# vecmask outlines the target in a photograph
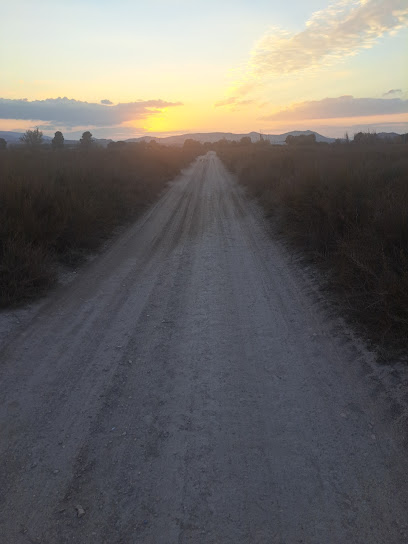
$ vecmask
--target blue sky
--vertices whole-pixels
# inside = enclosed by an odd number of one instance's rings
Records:
[[[399,132],[408,130],[408,3],[404,0],[279,1],[152,0],[148,1],[62,0],[15,0],[2,6],[1,39],[0,130],[18,130],[39,124],[48,135],[57,129],[72,133],[90,128],[105,136],[222,130],[240,132],[260,129],[271,132],[324,127],[325,133],[336,135],[345,128],[357,125],[369,128],[394,127]],[[371,100],[372,112],[360,117],[349,100],[351,116],[345,108],[344,95]],[[317,112],[318,102],[327,110],[327,98],[334,99],[327,118],[295,118],[292,111]],[[72,108],[75,124],[67,122],[67,107]],[[100,104],[101,99],[109,99],[113,105]],[[395,99],[391,115],[388,99]],[[58,97],[67,97],[71,102],[56,101]],[[399,92],[384,96],[391,88]],[[33,105],[21,104],[21,98]],[[29,119],[34,114],[43,118]]]

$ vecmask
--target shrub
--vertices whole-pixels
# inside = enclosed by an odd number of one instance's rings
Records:
[[[86,252],[96,249],[116,226],[131,220],[157,196],[167,182],[178,174],[180,170],[201,153],[201,148],[171,148],[158,145],[150,146],[143,143],[115,147],[108,149],[90,148],[86,154],[77,149],[57,150],[39,149],[35,154],[22,147],[11,149],[0,154],[0,306],[40,294],[56,280],[55,269],[58,262],[70,263],[77,262]]]
[[[33,149],[35,149],[42,145],[43,141],[43,134],[37,127],[33,130],[27,130],[24,134],[20,139],[21,142],[27,147]]]
[[[366,326],[366,330],[378,340],[402,342],[408,335],[408,145],[370,140],[369,145],[316,145],[305,148],[301,146],[219,146],[218,153],[225,163],[260,201],[282,232],[316,262],[329,271],[329,282],[342,296],[351,315]]]
[[[52,140],[52,148],[55,149],[62,149],[64,145],[64,137],[61,131],[56,131],[53,139]]]

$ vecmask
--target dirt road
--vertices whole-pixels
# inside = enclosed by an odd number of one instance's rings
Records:
[[[257,206],[249,202],[215,155],[210,154],[194,163],[141,220],[65,287],[53,294],[32,319],[8,338],[0,353],[0,448],[0,542],[6,544],[134,544],[338,544],[408,543],[408,465],[403,445],[402,406],[386,396],[380,381],[375,381],[369,356],[356,346],[334,317],[330,319],[308,283],[280,247],[271,240]]]

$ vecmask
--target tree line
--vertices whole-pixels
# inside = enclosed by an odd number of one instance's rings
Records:
[[[408,134],[404,134],[387,138],[383,138],[374,132],[359,132],[354,134],[354,138],[350,140],[347,132],[343,139],[336,139],[333,144],[347,144],[351,143],[355,144],[398,143],[408,143]],[[19,140],[28,148],[35,149],[43,145],[44,141],[43,133],[37,127],[33,130],[27,130]],[[315,134],[302,134],[297,136],[293,135],[288,135],[285,140],[285,143],[290,146],[328,145],[327,143],[317,143]],[[80,139],[79,144],[81,149],[89,149],[94,145],[95,141],[90,131],[85,131]],[[63,149],[65,142],[64,136],[61,131],[56,131],[54,137],[51,141],[51,146],[53,150]],[[221,140],[215,144],[248,145],[252,143],[251,137],[246,136],[237,141]],[[120,142],[110,142],[107,147],[116,149],[127,145],[126,142],[118,141]],[[255,144],[261,144],[268,145],[272,143],[269,140],[260,136],[260,140]],[[7,149],[7,142],[4,138],[0,138],[0,150]],[[190,139],[186,139],[185,145],[200,145],[200,143]],[[156,142],[152,140],[153,145]]]
[[[35,129],[26,131],[20,139],[20,142],[28,148],[33,149],[39,148],[44,142],[43,132],[37,127]],[[95,141],[91,132],[86,130],[82,135],[79,143],[82,149],[88,149],[94,145]],[[51,141],[52,148],[56,150],[64,148],[65,143],[65,139],[61,131],[56,131],[54,137]],[[7,148],[7,142],[4,138],[0,138],[0,150]]]

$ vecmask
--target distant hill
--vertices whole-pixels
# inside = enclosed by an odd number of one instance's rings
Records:
[[[164,137],[156,137],[146,136],[138,138],[131,138],[124,141],[129,142],[149,141],[153,140],[165,145],[183,145],[185,140],[192,139],[204,143],[206,142],[213,143],[223,139],[231,141],[238,141],[244,137],[250,137],[253,142],[259,141],[261,138],[260,132],[253,132],[241,134],[218,132],[214,132],[212,133],[195,133]],[[279,135],[272,135],[262,134],[262,138],[278,145],[284,145],[286,137],[289,135],[297,136],[315,134],[317,142],[333,143],[336,139],[323,136],[313,131],[308,130],[306,131],[295,131],[289,132]]]
[[[240,134],[217,132],[212,133],[195,133],[163,137],[144,136],[142,137],[127,139],[126,142],[135,142],[146,141],[148,142],[153,140],[165,145],[183,145],[186,139],[191,139],[203,143],[207,142],[214,143],[220,140],[225,139],[232,141],[238,141],[242,138],[250,134]],[[259,134],[258,139],[259,141]]]
[[[9,143],[17,144],[20,143],[20,139],[23,135],[24,133],[15,132],[7,131],[0,131],[0,138],[4,139]],[[44,136],[44,141],[49,141],[53,139],[47,136]]]
[[[326,137],[316,132],[309,130],[304,131],[292,131],[279,135],[269,135],[268,138],[272,143],[277,144],[284,144],[286,139],[288,135],[295,136],[302,136],[300,135],[308,136],[314,134],[317,142],[332,143],[337,139],[334,138]]]
[[[182,146],[187,139],[192,139],[202,143],[208,142],[213,143],[223,139],[231,141],[238,141],[244,137],[250,137],[252,142],[261,140],[261,134],[257,132],[244,133],[240,134],[225,132],[212,132],[210,133],[195,133],[163,137],[145,136],[124,140],[127,142],[155,141],[164,145],[171,145]],[[304,131],[292,131],[277,135],[262,134],[262,138],[276,145],[285,145],[286,138],[290,135],[294,136],[315,134],[317,142],[333,143],[336,139],[324,136],[316,132],[309,130]],[[23,133],[7,131],[0,131],[0,138],[4,138],[8,143],[16,145],[21,143],[20,139]],[[382,132],[376,135],[383,139],[393,139],[401,135],[393,132],[390,133]],[[105,147],[114,140],[111,139],[99,139],[95,138],[95,142],[99,145]],[[79,140],[67,140],[66,138],[65,143],[69,145],[75,145],[79,143]],[[50,143],[53,137],[44,136],[44,143]]]
[[[163,137],[144,136],[136,138],[132,138],[125,140],[126,142],[155,141],[164,145],[183,145],[186,139],[192,139],[203,143],[208,142],[213,143],[223,139],[231,141],[238,141],[244,137],[250,137],[253,142],[259,141],[261,137],[260,133],[256,132],[244,133],[240,134],[225,132],[213,132],[211,133],[195,133]],[[271,135],[263,134],[262,137],[274,144],[282,145],[285,144],[285,140],[288,135],[295,135],[293,136],[315,134],[317,142],[323,142],[332,143],[336,139],[323,136],[315,132],[307,130],[308,131],[294,131],[279,135]],[[0,131],[0,137],[5,139],[9,144],[19,144],[23,133],[15,132]],[[111,139],[94,139],[100,145],[106,147]],[[79,143],[79,140],[65,140],[66,143],[73,145]],[[43,136],[46,143],[51,141],[53,137]]]
[[[377,136],[383,139],[393,139],[400,136],[401,135],[394,132],[389,133],[383,132],[379,132],[381,133],[377,133]]]

